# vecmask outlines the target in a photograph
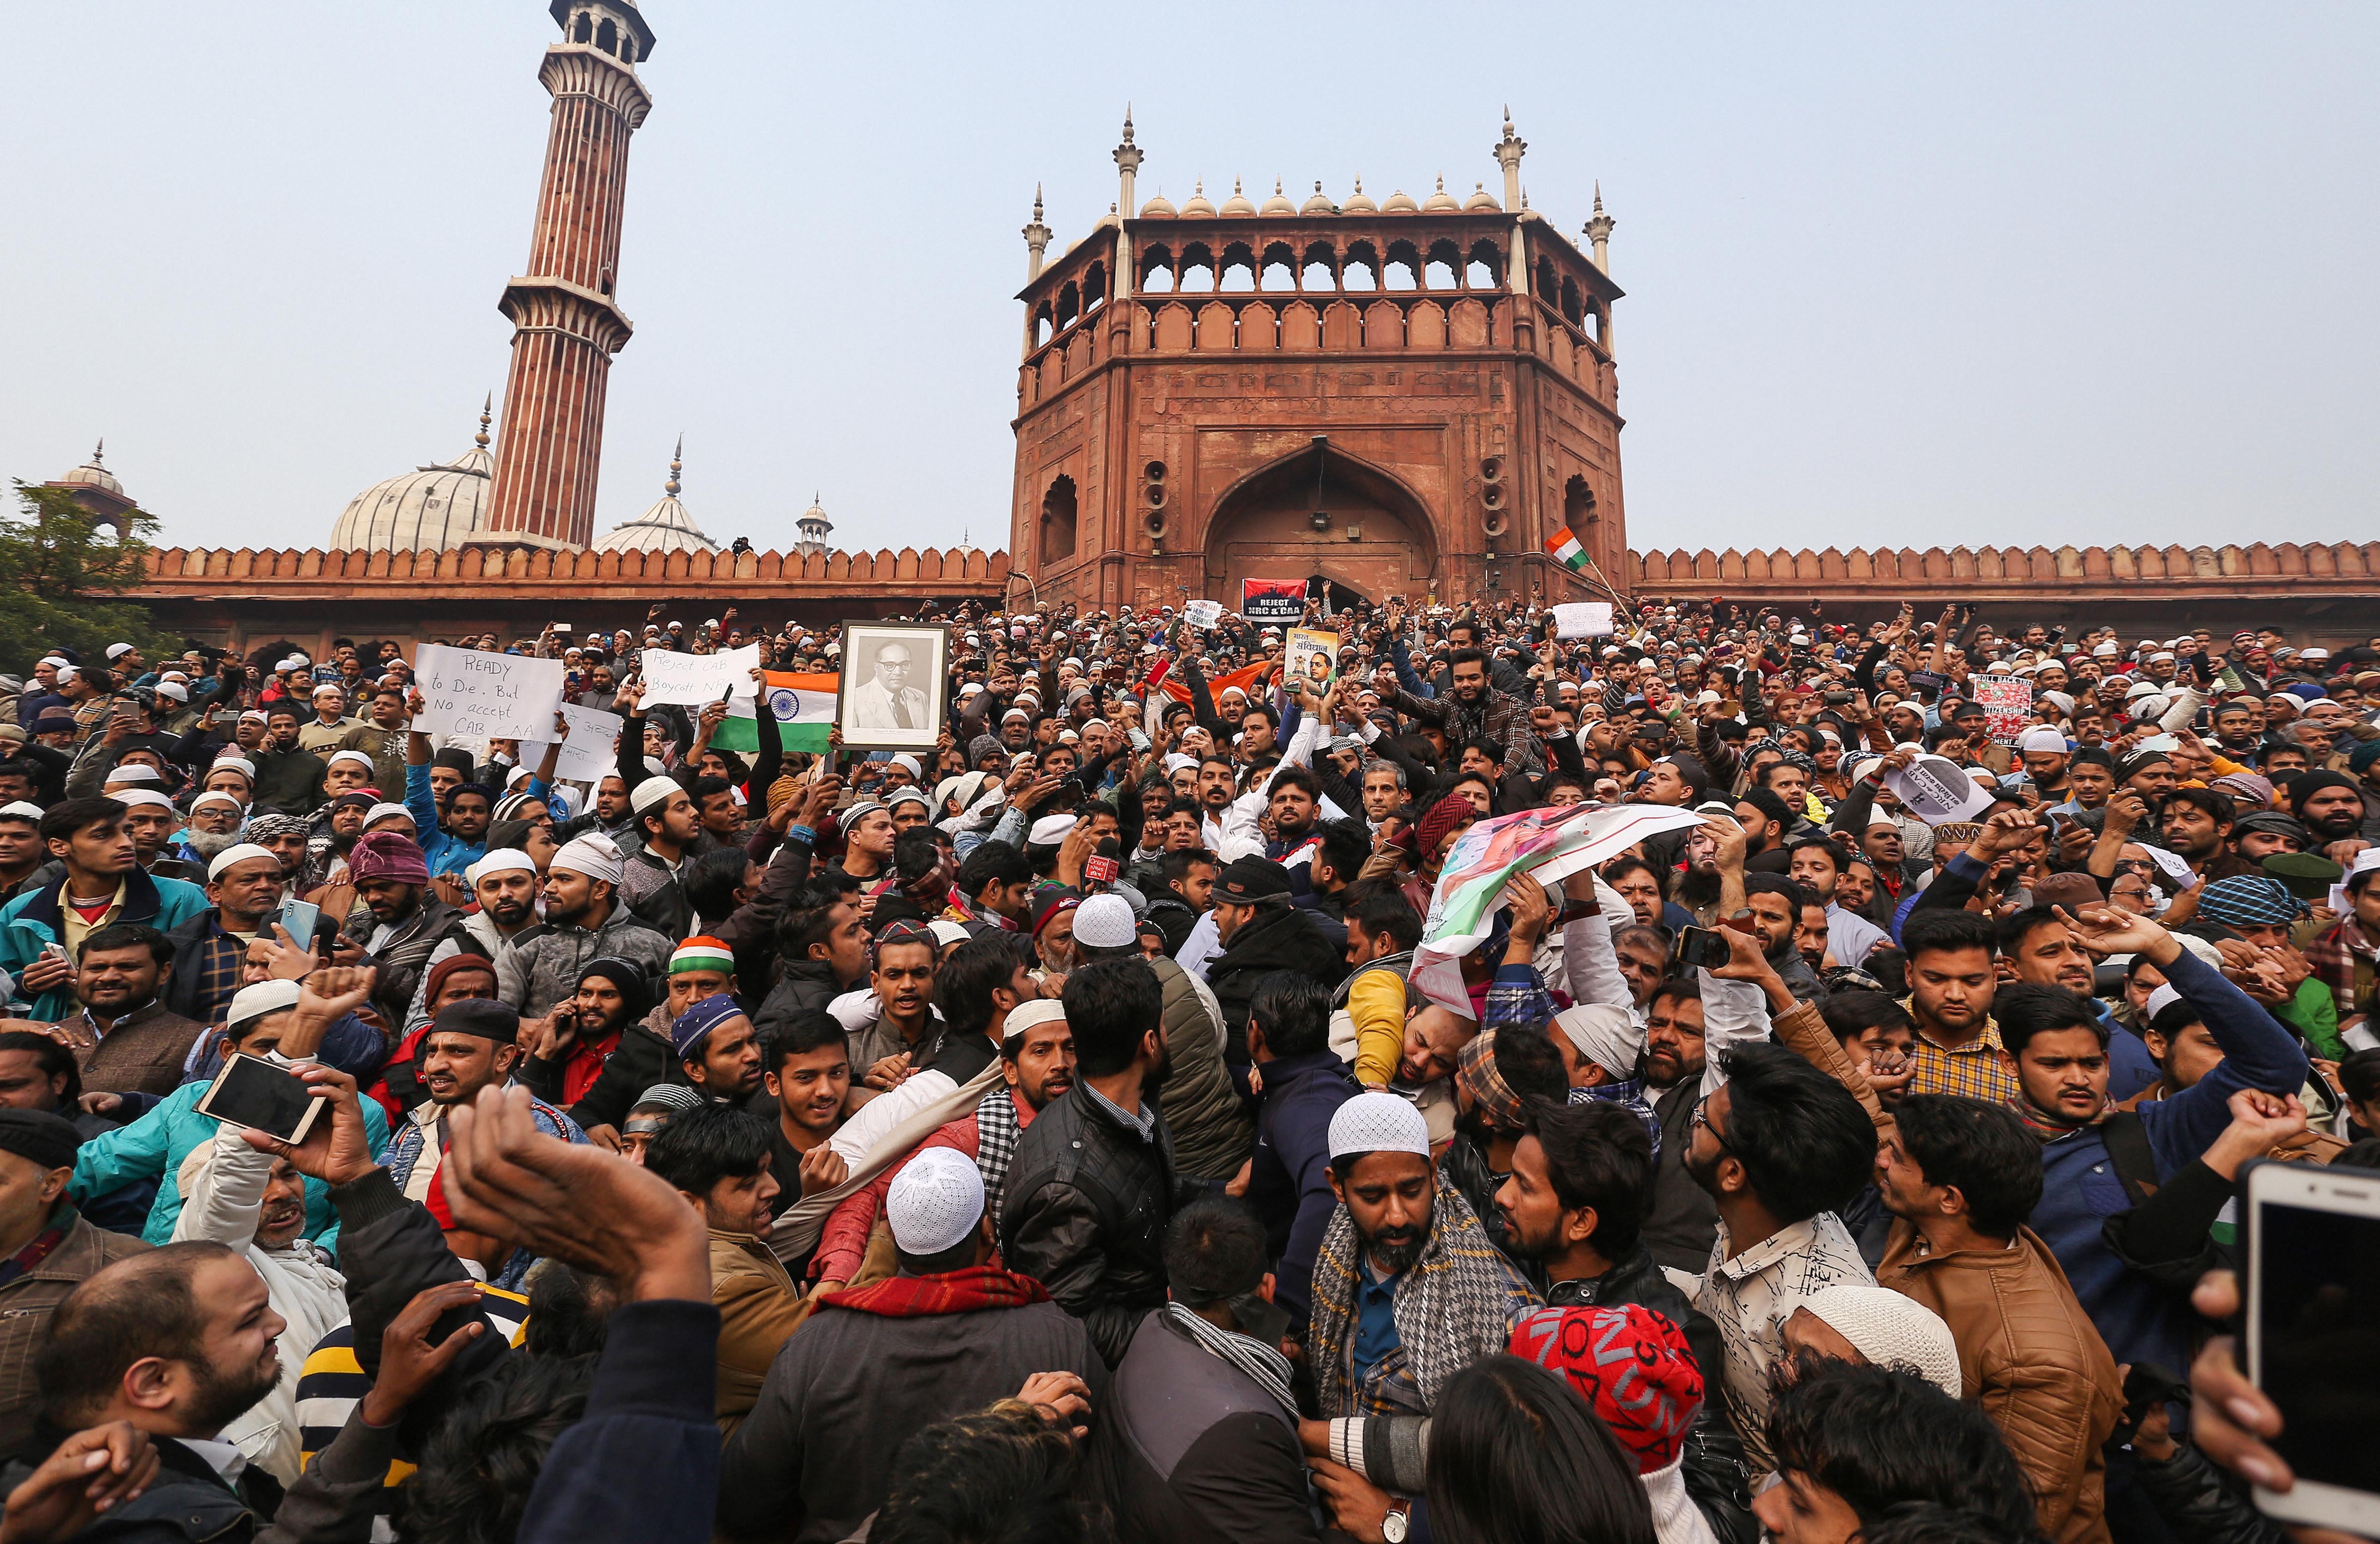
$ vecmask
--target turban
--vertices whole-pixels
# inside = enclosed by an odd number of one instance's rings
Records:
[[[581,834],[564,845],[549,863],[549,871],[560,869],[581,874],[590,879],[618,884],[623,877],[625,865],[618,848],[609,837],[591,832]]]
[[[722,992],[697,1002],[673,1022],[671,1028],[671,1041],[680,1060],[689,1060],[699,1056],[702,1045],[719,1027],[733,1018],[744,1016],[744,1011],[730,993]]]
[[[278,867],[280,863],[279,857],[269,849],[253,843],[242,842],[226,848],[212,858],[207,869],[208,882],[215,881],[231,867],[240,862],[260,858],[270,859]]]
[[[1633,1078],[1644,1039],[1627,1010],[1603,1003],[1582,1003],[1557,1014],[1552,1023],[1581,1054],[1617,1079]]]
[[[425,857],[420,847],[411,839],[395,832],[374,832],[358,837],[349,856],[350,880],[358,884],[379,880],[425,885],[430,878]]]
[[[1642,1477],[1666,1469],[1678,1459],[1706,1395],[1706,1382],[1682,1331],[1670,1319],[1634,1303],[1595,1307],[1543,1307],[1528,1313],[1512,1327],[1508,1350],[1566,1379],[1633,1457]]]

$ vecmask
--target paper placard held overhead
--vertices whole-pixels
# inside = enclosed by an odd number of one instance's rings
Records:
[[[424,700],[424,711],[411,725],[419,732],[524,740],[552,734],[554,712],[564,694],[565,668],[562,661],[424,645],[416,653],[416,680]]]
[[[1973,782],[1958,765],[1940,756],[1925,755],[1918,757],[1907,769],[1885,772],[1884,783],[1900,799],[1910,814],[1930,826],[1972,820],[1994,802],[1993,792]]]
[[[1220,602],[1209,600],[1193,600],[1185,603],[1183,614],[1192,626],[1201,630],[1211,630],[1219,622],[1222,609]]]
[[[1612,603],[1608,602],[1558,603],[1552,609],[1556,624],[1556,637],[1564,640],[1609,636],[1614,632]]]
[[[749,698],[752,693],[750,675],[759,664],[758,643],[741,649],[704,655],[647,649],[641,655],[640,672],[645,682],[642,702],[699,705],[716,701],[731,691],[737,697]]]
[[[598,783],[617,769],[616,742],[624,721],[622,715],[565,702],[561,709],[569,728],[555,764],[554,780],[564,782]],[[546,741],[522,743],[522,763],[533,769],[541,764]]]

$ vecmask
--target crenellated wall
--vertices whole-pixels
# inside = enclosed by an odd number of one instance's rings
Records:
[[[135,593],[143,600],[218,596],[226,582],[319,591],[323,585],[389,586],[418,597],[424,584],[440,581],[485,585],[587,583],[630,587],[663,599],[681,592],[669,587],[695,579],[716,585],[793,583],[855,587],[913,586],[917,596],[996,592],[1008,573],[1007,554],[967,549],[857,553],[649,553],[474,548],[393,552],[382,550],[162,549],[152,553],[148,583]]]

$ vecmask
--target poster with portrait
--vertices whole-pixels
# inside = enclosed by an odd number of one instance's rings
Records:
[[[838,721],[844,749],[930,750],[937,742],[946,711],[948,634],[944,626],[855,620],[844,622]]]
[[[1291,628],[1287,632],[1284,664],[1284,683],[1304,686],[1318,694],[1327,693],[1336,674],[1336,658],[1341,640],[1335,632],[1310,628]]]

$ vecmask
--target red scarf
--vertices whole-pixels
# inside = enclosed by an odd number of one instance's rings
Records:
[[[989,1264],[960,1270],[920,1276],[897,1276],[865,1286],[831,1293],[820,1300],[824,1305],[894,1318],[921,1318],[999,1308],[1017,1307],[1051,1300],[1038,1282]]]

